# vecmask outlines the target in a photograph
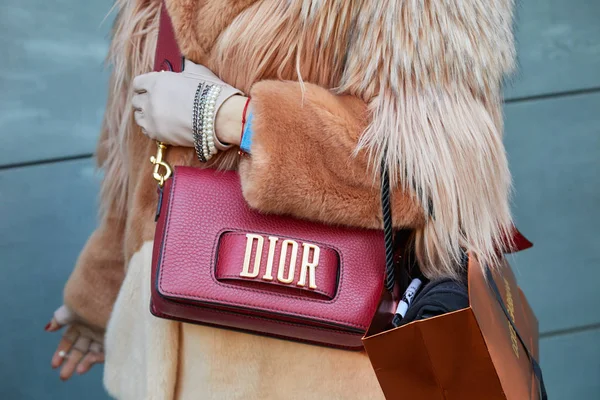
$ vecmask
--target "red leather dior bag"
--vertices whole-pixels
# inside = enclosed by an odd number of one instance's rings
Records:
[[[383,232],[329,226],[281,216],[265,215],[250,209],[243,198],[237,173],[185,167],[176,167],[172,178],[168,179],[167,165],[162,158],[164,147],[159,146],[159,153],[153,158],[155,177],[159,181],[160,197],[152,263],[151,312],[159,317],[249,331],[278,337],[343,348],[362,349],[361,339],[367,330],[378,305],[383,288],[386,259]],[[154,69],[181,71],[182,63],[168,15],[163,10]]]
[[[362,348],[361,339],[365,333],[377,308],[384,284],[385,255],[382,231],[360,230],[328,226],[286,217],[261,214],[249,208],[243,198],[237,173],[177,166],[172,179],[166,181],[154,245],[152,280],[151,313],[161,317],[250,331],[273,336],[345,348]]]

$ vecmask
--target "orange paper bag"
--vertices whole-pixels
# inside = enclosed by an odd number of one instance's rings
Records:
[[[546,394],[538,363],[538,322],[523,293],[517,285],[514,275],[506,260],[498,271],[485,273],[476,260],[470,258],[468,269],[469,308],[423,320],[419,320],[391,330],[384,330],[391,320],[395,308],[390,298],[383,297],[377,314],[363,340],[364,345],[386,398],[390,400],[401,399],[480,400],[507,399],[511,400],[546,399]]]

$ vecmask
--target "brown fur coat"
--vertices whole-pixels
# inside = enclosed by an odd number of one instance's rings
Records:
[[[383,157],[391,168],[394,186],[393,213],[396,227],[413,228],[416,248],[424,270],[429,277],[454,276],[461,246],[493,264],[502,239],[512,224],[509,209],[510,176],[502,142],[501,81],[513,69],[512,0],[166,0],[180,47],[186,57],[213,70],[220,78],[251,96],[255,131],[251,158],[239,161],[235,150],[217,157],[212,166],[238,168],[247,202],[261,212],[290,214],[299,218],[369,228],[381,227],[377,174]],[[98,148],[98,159],[105,172],[102,193],[102,218],[99,228],[92,234],[65,289],[65,302],[91,323],[105,327],[132,257],[153,237],[156,193],[148,160],[156,146],[139,132],[132,119],[130,84],[134,76],[151,70],[161,0],[117,0],[118,12],[110,54],[113,71],[104,124]],[[198,165],[192,149],[171,148],[167,158],[172,165]]]

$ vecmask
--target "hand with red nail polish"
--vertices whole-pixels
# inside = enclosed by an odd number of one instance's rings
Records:
[[[55,311],[54,316],[50,322],[46,325],[45,330],[49,332],[54,332],[66,327],[64,334],[52,358],[51,365],[53,369],[61,367],[60,375],[60,379],[65,381],[71,378],[75,371],[79,374],[83,374],[89,371],[93,365],[104,362],[104,352],[103,348],[104,334],[104,330],[93,326],[87,323],[70,309],[68,306],[64,305]]]

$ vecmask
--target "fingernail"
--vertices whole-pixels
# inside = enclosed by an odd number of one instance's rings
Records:
[[[51,324],[51,322],[50,322],[45,326],[44,330],[45,328],[45,331],[49,331]]]

